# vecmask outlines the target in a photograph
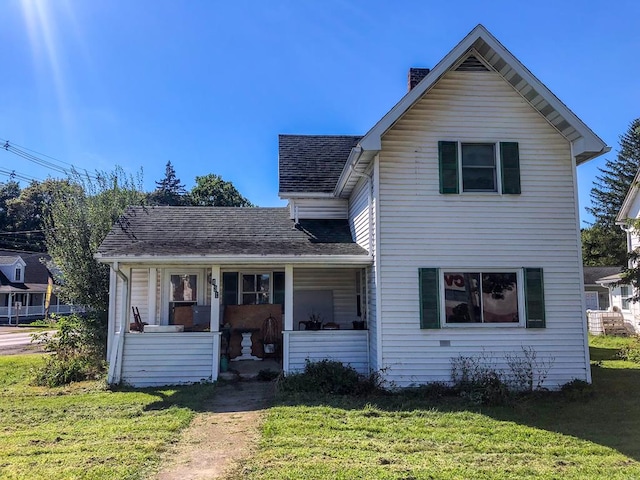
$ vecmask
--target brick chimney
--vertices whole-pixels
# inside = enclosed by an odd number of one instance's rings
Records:
[[[408,75],[408,90],[410,91],[430,72],[430,68],[410,68]]]

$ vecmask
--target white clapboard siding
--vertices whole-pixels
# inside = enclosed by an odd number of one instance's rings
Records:
[[[580,282],[581,253],[578,247],[574,175],[569,143],[494,72],[449,72],[384,135],[379,160],[380,182],[379,205],[380,237],[378,241],[381,279],[382,361],[388,379],[400,386],[450,378],[451,358],[485,350],[504,356],[505,352],[521,352],[522,345],[532,346],[540,357],[555,358],[548,381],[551,386],[577,379],[586,379],[588,366],[583,341],[584,313],[582,309]],[[483,268],[520,268],[525,266],[544,268],[547,329],[503,328],[499,327],[420,329],[418,267],[456,268],[462,271],[477,271]],[[515,141],[519,143],[522,193],[518,195],[478,194],[441,195],[439,191],[438,140],[481,142]]]
[[[364,176],[357,183],[349,200],[349,222],[353,239],[360,246],[369,251],[370,233],[369,225],[370,221],[369,204],[369,182]]]
[[[291,218],[303,219],[344,219],[348,218],[348,202],[346,199],[332,198],[311,198],[307,199],[290,199]]]
[[[289,355],[289,364],[285,370],[291,373],[303,371],[307,360],[318,361],[325,359],[338,361],[351,366],[360,373],[369,374],[368,349],[368,338],[367,331],[361,330],[338,330],[332,331],[323,330],[319,331],[306,331],[284,332],[288,335]]]
[[[348,328],[352,328],[352,322],[360,319],[357,317],[356,276],[359,272],[359,269],[310,269],[296,268],[294,274],[294,298],[295,296],[295,291],[312,290],[329,290],[333,292],[333,321],[339,324],[343,329]]]
[[[122,383],[133,386],[140,387],[192,383],[212,380],[212,370],[217,372],[218,366],[212,364],[219,358],[219,354],[214,353],[214,347],[218,348],[219,337],[213,333],[131,333],[126,336],[122,360]]]
[[[131,278],[130,282],[131,286],[131,307],[137,307],[140,313],[141,319],[144,322],[149,323],[149,311],[148,307],[149,301],[148,293],[149,283],[149,273],[148,269],[143,269],[135,268],[131,270]],[[133,317],[131,315],[131,321],[133,321]]]

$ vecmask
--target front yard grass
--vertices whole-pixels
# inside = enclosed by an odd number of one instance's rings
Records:
[[[17,356],[0,356],[0,479],[76,479],[80,478],[129,479],[146,478],[156,466],[162,453],[184,427],[188,425],[194,414],[213,393],[214,386],[203,385],[175,388],[109,391],[102,382],[81,382],[68,387],[56,388],[33,387],[28,384],[30,369],[42,361],[42,355],[21,355]]]
[[[282,398],[280,405],[271,409],[263,426],[263,434],[257,453],[229,478],[268,479],[346,479],[359,478],[382,479],[510,479],[530,478],[551,479],[627,479],[640,477],[640,365],[616,359],[616,353],[629,339],[591,338],[594,383],[592,396],[573,398],[551,395],[528,399],[510,407],[473,407],[456,398],[428,399],[406,395],[361,399],[333,396],[317,398]]]

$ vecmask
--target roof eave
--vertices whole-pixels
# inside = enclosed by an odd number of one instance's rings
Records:
[[[279,198],[286,200],[290,199],[301,198],[333,198],[334,194],[331,192],[279,192],[278,194]]]
[[[271,263],[310,264],[317,264],[337,266],[341,265],[350,266],[364,266],[373,264],[373,258],[369,255],[242,255],[117,255],[111,256],[98,253],[93,256],[98,262],[108,264],[116,262],[123,263],[138,263],[164,265],[177,263],[195,265],[228,264],[245,265]]]
[[[620,210],[616,218],[616,224],[621,225],[626,225],[628,222],[628,214],[631,207],[637,195],[639,190],[638,185],[640,181],[640,168],[634,178],[632,182],[631,187],[627,193],[624,200]]]

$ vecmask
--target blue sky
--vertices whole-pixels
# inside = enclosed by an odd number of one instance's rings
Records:
[[[483,24],[614,150],[609,154],[578,168],[582,220],[590,219],[584,212],[595,175],[606,158],[614,158],[619,136],[640,113],[640,1],[467,2],[393,1],[271,1],[77,0],[35,1],[3,0],[0,38],[3,52],[0,79],[0,138],[86,169],[112,170],[118,164],[132,172],[143,169],[145,187],[150,191],[163,175],[166,162],[171,160],[179,177],[190,189],[196,175],[215,173],[234,183],[247,198],[261,206],[284,205],[277,197],[277,134],[282,133],[311,134],[364,134],[406,93],[406,74],[410,66],[432,67],[478,23]],[[0,150],[0,167],[39,179],[58,174]]]

